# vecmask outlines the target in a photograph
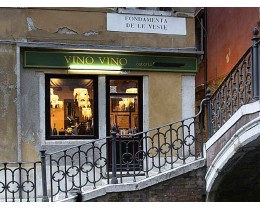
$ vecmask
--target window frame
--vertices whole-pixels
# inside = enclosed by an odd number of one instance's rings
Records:
[[[46,141],[53,140],[64,140],[62,141],[71,140],[79,140],[98,139],[99,135],[99,129],[98,124],[99,126],[98,111],[98,76],[96,75],[89,75],[83,74],[84,75],[79,74],[75,75],[50,74],[45,74],[45,136]],[[71,135],[65,136],[54,136],[49,134],[51,134],[51,130],[50,103],[50,82],[51,78],[68,79],[92,79],[93,81],[93,89],[94,93],[93,94],[94,107],[93,116],[94,120],[93,127],[94,125],[93,135],[79,135],[75,136]]]
[[[110,99],[110,96],[120,96],[124,95],[133,96],[138,96],[138,102],[139,110],[138,117],[139,123],[138,132],[142,132],[143,130],[143,76],[107,76],[106,79],[106,99],[107,103],[109,103]],[[138,92],[137,94],[127,93],[111,93],[110,90],[110,80],[137,80],[138,82]],[[108,137],[110,134],[110,114],[111,108],[109,104],[106,105],[106,118],[109,119],[106,123],[107,130],[106,133]]]

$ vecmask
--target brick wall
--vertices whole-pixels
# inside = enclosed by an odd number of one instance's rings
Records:
[[[206,171],[206,167],[203,167],[173,178],[169,180],[165,181],[144,189],[136,191],[120,192],[115,192],[106,194],[106,195],[89,200],[87,201],[94,202],[175,202],[201,202],[205,201],[205,183],[204,179]]]

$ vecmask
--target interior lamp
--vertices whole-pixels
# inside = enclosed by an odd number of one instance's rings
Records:
[[[50,99],[51,107],[54,108],[58,107],[62,109],[63,107],[63,101],[59,101],[59,96],[54,94],[54,92],[53,88],[50,88]]]
[[[88,90],[85,88],[75,88],[73,93],[74,97],[74,101],[76,99],[78,101],[84,101],[82,100],[86,101],[89,100]]]
[[[92,115],[92,111],[91,108],[89,108],[83,107],[82,110],[82,115],[84,119],[91,119]]]
[[[133,108],[135,100],[133,97],[128,97],[130,98],[122,98],[122,101],[119,101],[119,106],[120,110],[127,110],[125,109],[129,108],[130,105],[132,105],[132,109]],[[136,93],[138,92],[137,88],[128,88],[127,90],[126,88],[126,93]]]
[[[78,107],[82,109],[82,115],[84,119],[90,119],[92,117],[92,113],[91,108],[90,109],[91,104],[89,100],[88,90],[85,88],[75,88],[73,94],[74,96],[74,100],[77,100],[78,106]]]
[[[127,90],[126,88],[126,93],[138,93],[138,92],[137,88],[128,88]]]

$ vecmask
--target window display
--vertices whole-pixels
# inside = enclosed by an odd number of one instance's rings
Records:
[[[95,113],[97,108],[95,83],[97,83],[95,78],[71,77],[69,78],[65,76],[46,76],[46,93],[51,93],[45,98],[49,98],[49,103],[46,102],[46,114],[49,114],[49,120],[47,123],[47,132],[49,139],[54,139],[89,138],[93,138],[96,134],[95,121],[96,123],[97,119],[95,119],[96,114]]]
[[[139,125],[138,108],[138,80],[110,80],[110,126],[116,125],[118,129],[118,133],[122,135],[137,133]]]

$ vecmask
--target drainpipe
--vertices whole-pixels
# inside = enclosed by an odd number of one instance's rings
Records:
[[[204,32],[205,30],[204,45],[204,50],[203,48],[204,52],[205,60],[204,77],[204,81],[205,87],[204,86],[205,95],[206,97],[208,84],[207,75],[207,12],[208,14],[207,9],[207,7],[205,7],[204,24],[203,22],[204,26],[203,27],[205,28]]]

